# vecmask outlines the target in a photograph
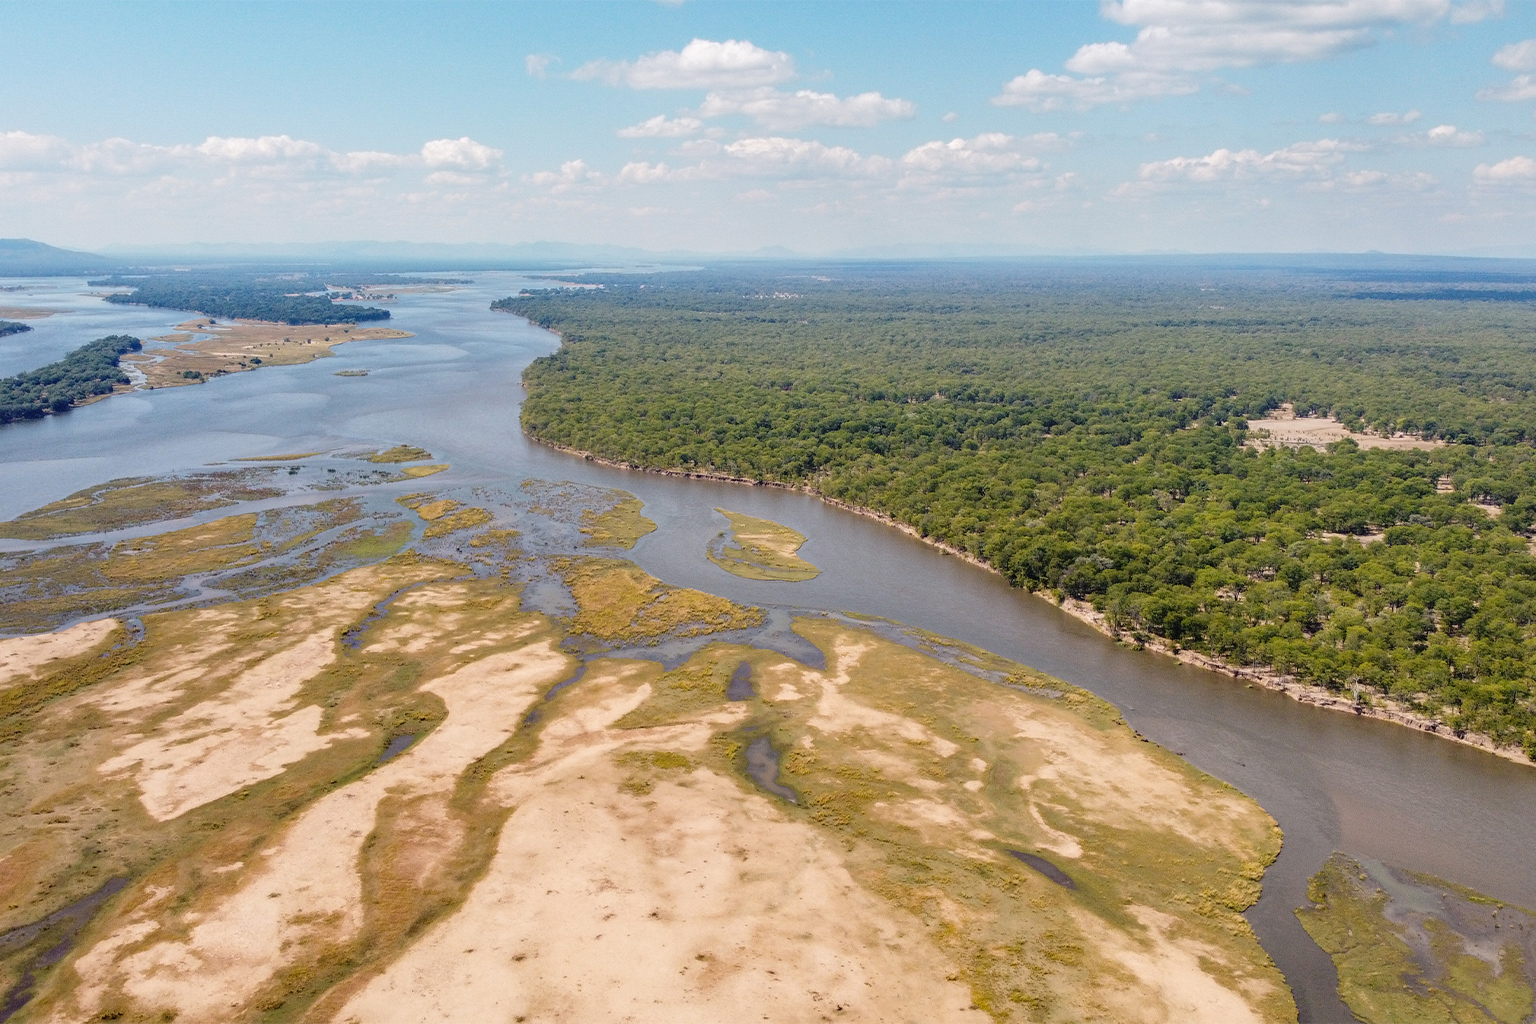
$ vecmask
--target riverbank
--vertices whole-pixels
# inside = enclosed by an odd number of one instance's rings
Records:
[[[1298,702],[1325,709],[1384,721],[1466,745],[1529,767],[1533,764],[1521,748],[1497,744],[1490,736],[1471,732],[1456,734],[1443,721],[1425,716],[1382,694],[1362,688],[1360,704],[1317,685],[1305,683],[1268,666],[1235,664],[1214,656],[1182,648],[1153,637],[1134,636],[1114,626],[1088,602],[1068,598],[1056,603],[1063,611],[1114,640],[1285,695]],[[607,459],[585,451],[544,440],[525,432],[525,436],[542,446],[604,466],[679,478],[775,488],[807,494],[829,505],[877,521],[995,575],[1002,575],[997,569],[971,553],[921,533],[918,529],[889,515],[826,496],[813,487],[718,473],[644,467],[631,462]]]

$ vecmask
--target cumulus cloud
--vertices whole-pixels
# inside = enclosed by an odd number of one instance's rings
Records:
[[[1080,108],[1197,92],[1200,84],[1191,76],[1223,69],[1323,60],[1372,45],[1384,31],[1403,25],[1431,23],[1450,14],[1463,20],[1480,20],[1476,12],[1497,0],[1477,0],[1454,9],[1449,0],[1103,0],[1101,11],[1109,20],[1139,29],[1132,42],[1111,41],[1082,45],[1065,63],[1066,71],[1078,76],[1048,74],[1036,68],[1011,80],[992,102],[1042,111],[1069,107]]]
[[[616,135],[625,138],[680,138],[695,135],[703,129],[703,122],[696,118],[686,117],[670,119],[663,115],[658,115],[645,121],[620,129]]]
[[[622,168],[617,177],[618,181],[625,184],[648,184],[675,179],[677,175],[670,171],[665,163],[631,162]]]
[[[0,133],[0,170],[13,171],[25,171],[51,169],[57,168],[69,155],[72,148],[66,140],[53,136],[37,135],[21,131]]]
[[[113,176],[241,173],[269,178],[274,175],[307,176],[364,176],[395,172],[413,167],[435,170],[487,171],[498,165],[503,153],[468,138],[428,141],[417,154],[397,154],[375,151],[335,151],[314,142],[281,135],[254,137],[210,136],[200,143],[159,146],[117,138],[77,145],[59,137],[0,132],[0,170],[37,173],[58,172]]]
[[[551,54],[530,54],[524,57],[525,69],[530,77],[541,79],[547,78],[552,65],[558,63],[559,59]]]
[[[956,138],[949,141],[932,141],[914,148],[901,158],[901,165],[904,170],[930,176],[973,178],[977,177],[1007,175],[1039,171],[1043,165],[1039,159],[1020,153],[1017,148],[1019,140],[1004,133],[984,133],[970,139]]]
[[[1253,149],[1235,150],[1220,148],[1204,156],[1174,158],[1142,164],[1137,175],[1143,182],[1170,181],[1211,182],[1265,176],[1278,176],[1294,178],[1320,178],[1329,176],[1342,161],[1347,153],[1364,151],[1365,146],[1332,138],[1297,143],[1265,154]]]
[[[547,189],[553,194],[562,194],[582,185],[597,185],[603,183],[604,177],[601,173],[592,169],[581,158],[561,163],[559,171],[548,171],[536,172],[525,176],[523,180],[534,186]]]
[[[1426,24],[1444,17],[1452,8],[1446,0],[1188,0],[1110,0],[1101,7],[1108,19],[1141,29],[1133,43],[1109,42],[1084,45],[1066,63],[1067,69],[1084,75],[1131,71],[1195,72],[1278,63],[1317,61],[1371,45],[1382,30],[1405,24]]]
[[[1518,155],[1493,164],[1480,164],[1474,170],[1474,180],[1480,183],[1494,185],[1536,182],[1536,160],[1523,155]]]
[[[423,145],[420,154],[426,166],[436,169],[452,169],[472,171],[482,171],[490,169],[501,161],[502,151],[482,144],[466,136],[458,139],[445,139],[430,141]]]
[[[596,60],[583,65],[571,74],[577,80],[597,80],[634,89],[745,89],[777,84],[795,77],[794,60],[788,53],[762,49],[749,41],[729,39],[721,42],[695,38],[679,51],[661,51],[645,55],[633,61]]]
[[[1491,58],[1492,64],[1512,71],[1527,71],[1536,70],[1536,37],[1507,45],[1498,50]]]
[[[1423,133],[1400,140],[1410,144],[1416,143],[1433,146],[1452,147],[1471,147],[1483,145],[1486,140],[1484,134],[1478,131],[1462,131],[1450,123],[1434,127]]]
[[[1404,113],[1390,112],[1384,112],[1373,114],[1367,118],[1367,123],[1378,126],[1387,125],[1401,125],[1410,124],[1420,119],[1421,113],[1417,110],[1410,110]]]
[[[1082,110],[1106,104],[1124,104],[1153,97],[1185,95],[1198,91],[1198,84],[1184,78],[1157,73],[1129,73],[1112,76],[1074,77],[1067,75],[1048,74],[1036,68],[1005,83],[999,94],[991,98],[991,104],[1002,106],[1022,106],[1034,112],[1047,112],[1068,108]]]
[[[847,147],[825,145],[817,141],[777,136],[740,139],[720,148],[735,173],[769,176],[791,174],[807,174],[853,176],[876,174],[890,166],[888,158],[877,156],[866,157]]]
[[[1536,99],[1536,77],[1531,74],[1521,74],[1504,85],[1489,87],[1481,90],[1475,95],[1478,100],[1501,102],[1521,102]]]
[[[761,86],[755,90],[730,92],[711,92],[705,99],[698,112],[701,117],[712,118],[732,114],[740,114],[750,117],[763,127],[773,131],[792,130],[811,125],[869,127],[886,120],[912,118],[917,110],[909,100],[884,97],[880,92],[869,92],[841,98],[831,93],[801,90],[792,93]]]

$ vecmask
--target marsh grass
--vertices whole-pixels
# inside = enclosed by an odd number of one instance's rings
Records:
[[[761,625],[765,617],[760,609],[742,606],[717,596],[664,584],[629,562],[608,559],[584,558],[558,560],[555,567],[572,593],[579,610],[569,626],[572,633],[584,634],[618,645],[657,640],[665,636],[688,637]]]
[[[1536,915],[1432,877],[1398,872],[1383,865],[1365,865],[1337,852],[1310,881],[1307,895],[1313,905],[1296,911],[1303,925],[1316,942],[1333,957],[1339,973],[1339,993],[1352,1013],[1369,1024],[1464,1024],[1468,1022],[1523,1024],[1531,1018],[1536,987]]]
[[[730,522],[734,544],[725,543],[722,535],[707,553],[709,560],[726,571],[741,577],[758,580],[796,582],[815,578],[821,572],[817,567],[798,557],[796,553],[806,540],[804,535],[773,521],[717,508]]]
[[[410,445],[399,445],[392,448],[373,453],[366,458],[370,462],[380,464],[413,462],[429,460],[433,457],[431,453],[421,448]]]
[[[272,469],[251,469],[232,472],[198,474],[165,480],[137,478],[120,479],[84,490],[0,524],[0,537],[25,540],[39,540],[106,531],[181,518],[246,501],[277,497],[284,492],[270,485]]]
[[[587,536],[585,543],[589,546],[607,546],[631,549],[640,538],[656,530],[657,524],[642,514],[643,504],[638,498],[631,496],[622,499],[608,509],[601,511],[586,509],[582,510],[580,531]]]

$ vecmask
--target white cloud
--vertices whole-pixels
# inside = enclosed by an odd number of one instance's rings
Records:
[[[686,117],[670,119],[663,115],[657,115],[647,120],[621,129],[616,134],[624,138],[679,138],[694,135],[703,129],[703,122],[696,118]]]
[[[1529,74],[1521,74],[1504,85],[1485,88],[1476,94],[1477,99],[1487,101],[1510,102],[1521,102],[1536,99],[1536,76]]]
[[[589,168],[584,160],[577,159],[562,163],[558,171],[535,172],[524,177],[525,181],[537,187],[546,188],[555,195],[569,191],[579,185],[590,185],[601,184],[604,179],[602,174]]]
[[[528,54],[524,59],[526,73],[531,77],[542,79],[547,78],[551,66],[559,62],[559,58],[549,54]]]
[[[1132,43],[1110,42],[1084,45],[1066,63],[1067,69],[1083,74],[1121,73],[1129,71],[1196,72],[1279,63],[1318,61],[1373,44],[1380,31],[1404,24],[1425,24],[1442,18],[1452,9],[1449,0],[1107,0],[1101,8],[1106,17],[1123,25],[1141,26],[1137,37]]]
[[[617,175],[619,182],[627,184],[648,184],[675,179],[678,175],[669,170],[665,163],[632,162],[625,165]]]
[[[790,93],[766,87],[748,91],[709,93],[698,112],[701,117],[712,118],[732,114],[742,114],[750,117],[763,127],[775,131],[792,130],[811,125],[869,127],[886,120],[910,118],[915,115],[915,106],[908,100],[887,98],[878,92],[868,92],[843,98],[831,93],[802,90]]]
[[[1345,115],[1339,112],[1326,112],[1318,117],[1319,122],[1328,124],[1344,123],[1347,119]]]
[[[757,175],[814,175],[865,176],[879,173],[889,168],[891,162],[888,158],[877,156],[866,157],[847,147],[837,146],[829,147],[817,141],[772,136],[741,139],[721,147],[721,153],[730,161],[733,172]]]
[[[1432,146],[1455,147],[1471,147],[1483,145],[1486,140],[1484,134],[1478,131],[1463,131],[1452,125],[1446,124],[1437,126],[1419,135],[1411,136],[1401,141],[1411,144],[1418,143]]]
[[[945,113],[941,118],[941,121],[945,123],[953,123],[959,119],[959,113],[952,111]]]
[[[1387,125],[1401,125],[1413,123],[1420,119],[1421,113],[1417,110],[1410,110],[1404,113],[1386,112],[1374,114],[1367,118],[1367,123],[1378,126]]]
[[[914,148],[900,158],[903,169],[929,176],[960,177],[996,176],[1039,171],[1043,165],[1037,158],[1025,156],[1016,150],[1018,139],[1002,133],[985,133],[970,139],[956,138],[947,142],[932,141]]]
[[[1449,14],[1462,20],[1481,20],[1500,0],[1476,0],[1453,9],[1450,0],[1101,0],[1101,12],[1113,22],[1140,28],[1133,42],[1111,41],[1082,45],[1065,63],[1065,70],[1078,76],[1048,74],[1036,68],[1009,81],[992,103],[1023,106],[1037,112],[1066,108],[1087,109],[1095,106],[1194,93],[1201,87],[1193,75],[1224,69],[1323,60],[1371,45],[1386,31],[1398,26],[1431,23]]]
[[[499,163],[503,155],[502,151],[482,144],[468,137],[456,139],[444,139],[429,141],[422,146],[420,154],[425,166],[436,169],[452,169],[472,171],[486,171]]]
[[[0,170],[18,171],[42,170],[56,168],[72,152],[67,140],[53,136],[36,135],[20,131],[0,133]]]
[[[598,60],[587,63],[572,73],[572,77],[581,80],[600,80],[609,84],[637,89],[742,89],[776,84],[795,77],[794,60],[788,53],[762,49],[748,41],[730,39],[720,42],[695,38],[680,51],[660,51],[629,61]]]
[[[216,161],[246,164],[272,164],[299,161],[312,161],[326,155],[326,150],[316,143],[293,139],[286,135],[252,138],[211,136],[196,148],[198,152]]]
[[[1221,148],[1201,157],[1179,157],[1145,163],[1139,168],[1138,177],[1144,182],[1181,180],[1202,183],[1262,176],[1279,176],[1295,178],[1324,178],[1343,161],[1345,153],[1364,151],[1365,146],[1333,139],[1322,139],[1308,142],[1300,142],[1264,155],[1253,149],[1235,150]]]
[[[1493,64],[1511,71],[1527,71],[1536,70],[1536,37],[1504,46],[1495,53],[1491,59]]]
[[[1487,184],[1515,184],[1527,182],[1536,182],[1536,160],[1521,154],[1494,164],[1480,164],[1474,170],[1474,178],[1477,182]]]
[[[1152,73],[1136,73],[1080,78],[1045,73],[1036,68],[1005,83],[999,94],[990,99],[992,104],[1000,106],[1022,106],[1034,112],[1047,112],[1068,108],[1083,110],[1106,104],[1122,104],[1153,97],[1189,94],[1198,91],[1199,85],[1181,77]]]

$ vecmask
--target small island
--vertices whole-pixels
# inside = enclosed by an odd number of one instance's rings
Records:
[[[771,581],[798,582],[813,579],[821,573],[818,568],[797,556],[797,552],[807,539],[804,535],[773,521],[717,508],[730,522],[733,543],[728,543],[724,533],[717,537],[707,553],[710,561],[726,571],[743,578]]]
[[[213,377],[269,366],[302,364],[331,355],[331,348],[349,341],[412,337],[409,332],[379,327],[361,328],[349,323],[332,323],[299,327],[246,320],[224,325],[211,318],[200,318],[179,324],[175,333],[153,339],[171,346],[134,355],[124,362],[143,373],[147,387],[158,388],[201,383]]]

